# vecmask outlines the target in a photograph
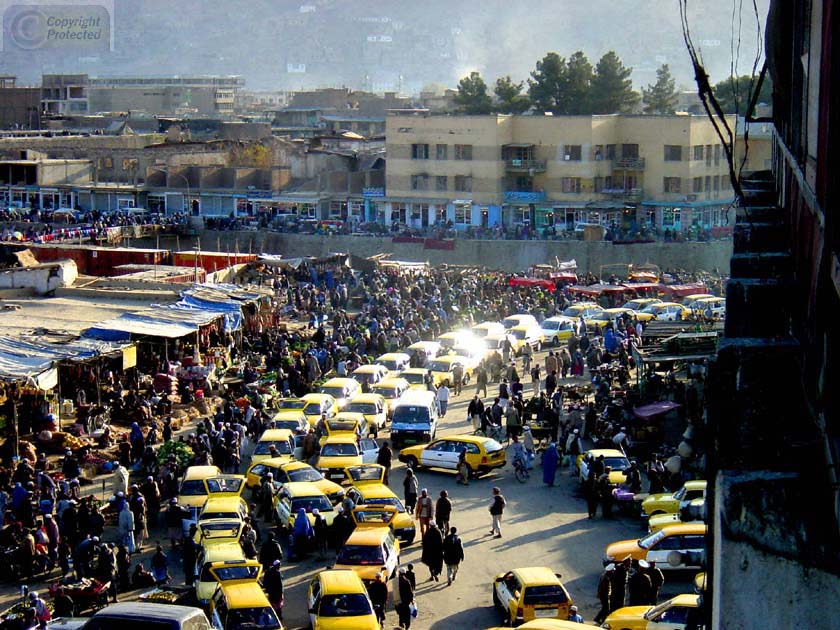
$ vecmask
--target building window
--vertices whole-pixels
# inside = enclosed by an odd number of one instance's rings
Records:
[[[703,156],[704,150],[703,145],[695,145],[693,148],[693,159],[697,161],[703,161]]]
[[[411,189],[417,191],[424,191],[428,189],[428,176],[424,174],[417,175],[411,175]]]
[[[569,161],[582,161],[582,145],[564,145],[564,160]]]
[[[705,176],[704,181],[704,188],[705,192],[709,192],[711,189],[711,177],[709,176]]]
[[[435,208],[435,223],[441,224],[446,222],[446,206],[442,205],[436,205]]]
[[[605,147],[605,154],[606,152],[605,160],[616,160],[616,144],[607,144]]]
[[[470,210],[471,206],[464,204],[456,204],[454,208],[455,210],[455,218],[454,222],[457,224],[465,224],[469,223]]]
[[[678,177],[663,177],[663,192],[668,193],[681,193],[681,179]]]
[[[622,158],[627,159],[639,159],[639,144],[622,144]]]
[[[719,175],[715,175],[713,179],[713,189],[715,192],[719,192],[720,188],[720,179],[721,179]]]
[[[472,192],[472,177],[470,176],[457,175],[455,178],[455,191],[460,192]]]
[[[113,158],[109,157],[102,157],[104,158],[99,158],[98,163],[98,167],[104,169],[113,169]]]
[[[703,177],[694,177],[693,180],[693,193],[701,193],[703,185]]]
[[[581,179],[577,177],[562,177],[561,180],[561,189],[563,193],[581,193]]]
[[[714,162],[715,166],[719,165],[721,154],[721,147],[719,144],[715,144],[717,145],[714,145]]]
[[[604,178],[599,176],[593,177],[593,190],[595,193],[599,193],[605,188],[604,183]]]
[[[664,145],[664,161],[682,161],[682,146],[676,145]]]
[[[429,144],[412,144],[412,159],[421,160],[425,160],[429,159]]]
[[[448,177],[444,175],[442,176],[436,176],[436,191],[440,192],[444,192],[448,190]]]
[[[472,160],[472,153],[473,145],[465,145],[456,144],[454,147],[454,160]]]
[[[448,145],[444,144],[436,144],[436,160],[448,160]]]
[[[128,159],[123,159],[122,163],[122,167],[124,171],[132,171],[130,172],[136,171],[139,167],[139,160],[135,159],[127,158]]]
[[[602,161],[604,158],[604,149],[603,145],[595,145],[592,154],[592,159],[595,161]]]
[[[706,166],[711,166],[712,152],[712,145],[705,145],[706,147],[705,156],[705,160]]]

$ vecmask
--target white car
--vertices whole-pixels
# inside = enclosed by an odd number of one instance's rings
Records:
[[[516,327],[527,326],[539,327],[539,324],[533,315],[525,314],[514,314],[505,318],[502,322],[506,330],[510,330]]]
[[[503,335],[505,332],[505,326],[499,322],[486,321],[473,326],[471,330],[475,337],[479,338],[483,338],[494,335],[499,336]]]
[[[576,322],[573,318],[562,316],[556,316],[544,320],[541,325],[542,333],[546,344],[557,346],[568,339],[573,336]]]

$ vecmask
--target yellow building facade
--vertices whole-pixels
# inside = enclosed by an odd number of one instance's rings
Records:
[[[378,200],[378,220],[420,228],[450,222],[457,229],[523,226],[524,230],[572,230],[584,223],[598,223],[631,231],[646,225],[648,229],[683,231],[728,227],[733,196],[726,159],[713,127],[705,116],[678,115],[670,116],[619,115],[587,116],[433,115],[416,111],[389,113],[386,123],[387,172],[385,198]]]

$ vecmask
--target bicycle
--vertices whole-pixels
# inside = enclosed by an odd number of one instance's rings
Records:
[[[524,483],[530,478],[530,474],[528,470],[527,465],[521,458],[517,458],[513,461],[514,473],[516,478],[520,483]]]

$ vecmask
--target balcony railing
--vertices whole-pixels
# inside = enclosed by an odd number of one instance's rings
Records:
[[[524,159],[509,159],[505,161],[505,167],[507,171],[524,172],[544,172],[546,169],[546,160]]]
[[[638,188],[631,188],[627,189],[623,188],[604,188],[599,191],[602,194],[608,195],[617,201],[622,201],[636,203],[641,201],[642,189]]]
[[[622,158],[614,161],[614,168],[626,170],[645,170],[645,158]]]
[[[541,202],[546,200],[546,193],[543,191],[504,191],[504,198],[506,202],[515,203],[517,202],[522,203],[534,203]]]

